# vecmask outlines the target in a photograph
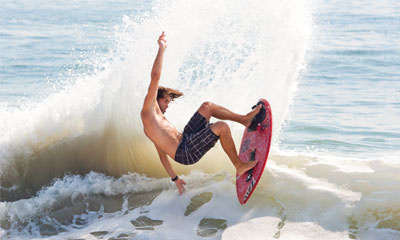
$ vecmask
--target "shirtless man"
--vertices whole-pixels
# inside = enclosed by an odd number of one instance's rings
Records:
[[[176,98],[184,95],[180,92],[169,88],[160,87],[159,82],[161,75],[162,66],[164,53],[167,46],[164,31],[158,40],[159,49],[152,68],[151,76],[151,80],[141,113],[141,117],[146,135],[154,144],[157,150],[160,159],[167,172],[176,185],[180,194],[185,190],[184,186],[186,183],[176,175],[171,165],[167,156],[182,164],[193,164],[199,160],[208,150],[214,146],[218,139],[221,139],[221,145],[236,169],[236,175],[241,176],[256,165],[258,161],[253,161],[246,163],[241,162],[238,156],[231,134],[229,127],[225,122],[219,121],[213,124],[209,123],[210,118],[213,117],[223,120],[231,120],[242,124],[246,127],[250,125],[252,120],[260,110],[261,104],[245,115],[236,114],[225,108],[209,102],[204,102],[185,127],[183,133],[178,132],[176,128],[168,121],[164,115],[170,102]]]

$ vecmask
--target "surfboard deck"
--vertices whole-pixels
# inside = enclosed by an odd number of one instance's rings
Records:
[[[257,124],[245,129],[242,140],[239,152],[239,157],[242,162],[245,162],[259,160],[256,166],[241,176],[237,176],[236,183],[237,194],[239,201],[242,205],[246,203],[255,189],[263,173],[267,160],[270,148],[272,132],[272,115],[270,106],[267,100],[261,98],[257,104],[262,104],[265,111],[265,118]],[[260,112],[262,116],[263,108]]]

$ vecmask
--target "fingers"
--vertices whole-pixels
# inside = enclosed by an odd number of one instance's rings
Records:
[[[181,195],[185,190],[184,184],[185,186],[186,184],[187,183],[183,180],[181,179],[177,179],[179,180],[176,182],[177,188],[178,186],[179,195]]]
[[[165,35],[166,37],[164,30],[161,35],[160,35],[158,40],[157,41],[158,44],[161,49],[165,49],[167,46],[167,41],[165,39]]]
[[[182,184],[178,189],[179,191],[180,196],[185,190],[184,186]]]
[[[163,31],[159,38],[159,40],[162,40],[167,41],[164,39],[166,35],[165,35],[164,31]]]

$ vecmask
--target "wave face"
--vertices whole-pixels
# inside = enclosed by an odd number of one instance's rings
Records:
[[[116,177],[129,172],[144,174],[151,177],[166,176],[150,141],[144,136],[139,114],[149,82],[150,71],[156,54],[158,34],[165,30],[169,46],[165,55],[161,84],[179,89],[185,93],[185,97],[171,106],[165,116],[181,130],[203,101],[211,101],[241,113],[246,113],[259,98],[267,98],[272,105],[275,126],[274,136],[278,135],[281,124],[285,118],[300,70],[303,66],[306,50],[312,31],[312,20],[308,4],[304,1],[297,2],[261,1],[220,1],[216,3],[209,1],[182,1],[155,2],[150,12],[124,18],[116,33],[115,48],[106,56],[96,60],[95,73],[80,75],[62,90],[45,97],[41,102],[18,108],[2,108],[0,129],[3,134],[0,139],[1,183],[1,201],[12,201],[31,196],[54,179],[63,177],[65,173],[84,174],[92,171],[105,173]],[[232,170],[229,161],[219,146],[194,168],[213,173],[218,169]],[[243,129],[241,125],[230,123],[235,139],[239,142]],[[177,170],[186,173],[193,169],[176,166]]]

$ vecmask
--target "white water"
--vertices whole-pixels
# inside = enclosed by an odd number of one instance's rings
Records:
[[[295,239],[348,239],[356,237],[362,239],[397,239],[400,234],[396,230],[399,193],[395,183],[400,166],[388,166],[383,161],[367,162],[361,165],[354,160],[330,157],[326,159],[304,155],[272,154],[260,184],[248,203],[242,206],[237,200],[233,176],[224,172],[211,174],[195,171],[186,176],[181,176],[188,184],[186,193],[178,197],[178,191],[168,178],[156,179],[148,178],[135,174],[129,174],[116,179],[96,173],[91,173],[83,177],[77,176],[69,176],[55,182],[49,187],[44,189],[35,197],[10,203],[2,203],[1,219],[6,219],[15,224],[11,236],[20,236],[21,232],[27,236],[46,236],[46,224],[64,230],[57,236],[52,236],[51,239],[79,238],[95,239],[94,232],[107,232],[103,235],[110,238],[125,234],[143,239],[202,239],[197,233],[199,222],[204,218],[223,219],[228,227],[223,231],[218,229],[212,237],[226,239],[252,238],[259,239]],[[145,216],[151,219],[163,221],[162,225],[156,226],[154,231],[142,230],[133,226],[130,222],[141,216]],[[202,193],[212,193],[211,199],[187,216],[184,214],[192,198]],[[133,208],[129,201],[140,198],[140,194],[157,191],[156,198],[149,204],[140,204],[138,208]],[[62,224],[63,220],[68,222],[68,212],[75,212],[72,224]],[[93,199],[99,201],[101,206],[97,211]],[[18,224],[18,222],[29,222],[28,226]],[[335,165],[328,162],[335,159]]]

